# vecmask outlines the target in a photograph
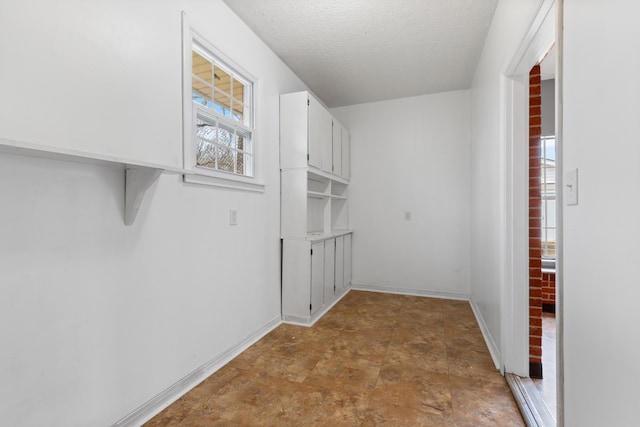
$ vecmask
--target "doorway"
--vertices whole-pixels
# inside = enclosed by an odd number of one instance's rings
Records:
[[[504,72],[502,81],[504,113],[505,184],[504,193],[505,218],[504,251],[501,352],[503,360],[503,367],[516,398],[520,402],[519,396],[525,396],[524,405],[529,405],[528,414],[537,415],[536,405],[544,406],[530,377],[530,301],[529,282],[530,278],[529,221],[529,73],[533,66],[538,64],[555,43],[557,47],[558,71],[556,86],[562,88],[562,48],[561,25],[556,24],[562,20],[562,0],[543,0],[531,26]],[[556,302],[557,392],[556,396],[557,408],[556,418],[558,426],[563,424],[562,400],[562,316],[561,293],[561,218],[560,213],[557,218],[557,236],[558,260],[556,268],[558,295]],[[562,126],[561,95],[555,99],[557,107],[556,142],[557,176],[561,177],[561,133]],[[557,425],[554,419],[538,420],[530,417],[531,425]],[[539,399],[526,399],[529,391]],[[523,414],[527,419],[527,409],[521,405]],[[536,258],[541,264],[541,253]],[[561,193],[557,203],[561,206]],[[559,178],[556,185],[562,186]]]
[[[554,419],[557,411],[556,392],[556,347],[555,286],[557,242],[556,199],[556,161],[555,98],[556,59],[557,53],[555,44],[539,63],[531,69],[529,77],[529,322],[529,374],[540,394],[540,398]]]

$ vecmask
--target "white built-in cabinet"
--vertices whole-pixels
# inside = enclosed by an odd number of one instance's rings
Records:
[[[280,155],[281,177],[281,237],[283,242],[282,301],[283,320],[292,323],[311,325],[318,319],[349,290],[351,282],[351,234],[348,216],[348,187],[350,176],[350,145],[348,132],[310,92],[298,92],[280,96]]]
[[[306,239],[283,239],[282,304],[282,315],[285,322],[304,325],[311,325],[325,313],[351,288],[351,233],[332,237],[324,238],[320,240]]]

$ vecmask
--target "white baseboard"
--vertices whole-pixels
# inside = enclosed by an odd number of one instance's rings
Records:
[[[421,290],[413,289],[409,288],[389,287],[374,285],[356,284],[352,284],[351,290],[357,290],[405,295],[429,297],[434,298],[470,301],[470,295],[437,291]]]
[[[152,418],[211,375],[253,344],[270,332],[282,323],[281,316],[280,315],[270,321],[260,329],[250,334],[244,339],[236,345],[217,355],[207,362],[135,410],[112,425],[112,427],[136,427],[140,426]]]
[[[488,329],[488,328],[475,301],[471,297],[469,301],[485,341],[489,350],[491,356],[497,369],[501,370],[501,373],[503,373],[503,364],[500,351]]]
[[[319,320],[332,308],[352,289],[349,285],[343,289],[340,294],[338,294],[332,302],[326,306],[322,308],[312,316],[304,316],[287,315],[283,314],[283,323],[285,323],[300,326],[311,327]]]

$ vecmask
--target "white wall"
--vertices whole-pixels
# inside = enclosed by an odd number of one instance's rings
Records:
[[[540,0],[524,0],[516,2],[501,0],[497,6],[478,67],[474,76],[471,93],[471,184],[471,289],[472,297],[487,328],[489,339],[495,346],[494,350],[498,351],[502,348],[501,335],[501,305],[503,294],[502,272],[504,259],[504,201],[502,197],[505,180],[505,147],[501,146],[504,121],[502,109],[501,75],[505,72],[539,5]]]
[[[385,290],[469,296],[469,190],[469,139],[470,111],[468,90],[332,109],[332,113],[348,128],[351,136],[351,180],[349,188],[349,221],[354,230],[353,241],[353,285],[375,287]],[[412,221],[404,221],[404,211],[411,212]]]
[[[181,162],[181,105],[180,12],[185,9],[191,21],[215,45],[259,79],[257,117],[258,153],[267,192],[258,194],[182,184],[179,175],[162,175],[149,191],[134,225],[123,226],[123,171],[117,168],[0,154],[0,379],[0,418],[5,426],[108,426],[205,363],[280,317],[280,278],[278,132],[279,94],[306,88],[221,1],[61,1],[5,1],[0,4],[0,138],[94,150],[179,166]],[[231,208],[238,210],[238,226],[227,225]]]
[[[640,158],[640,81],[638,77],[640,28],[637,24],[640,4],[634,1],[618,0],[603,2],[586,2],[579,0],[565,0],[564,18],[564,153],[563,166],[565,171],[579,170],[578,206],[564,206],[563,292],[565,361],[565,426],[637,425],[637,420],[640,338],[637,330],[640,323],[640,275],[638,270],[640,225],[640,169],[638,165]]]

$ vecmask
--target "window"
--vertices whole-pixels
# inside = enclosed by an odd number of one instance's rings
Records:
[[[547,136],[541,138],[541,173],[542,195],[542,254],[543,258],[556,258],[556,183],[555,152],[555,136]]]
[[[256,174],[255,147],[254,104],[255,79],[190,28],[183,13],[183,52],[184,168],[194,173],[185,176],[185,181],[217,185],[223,180],[225,186],[230,186],[229,181],[261,185],[254,182]],[[213,177],[207,180],[202,176]]]

